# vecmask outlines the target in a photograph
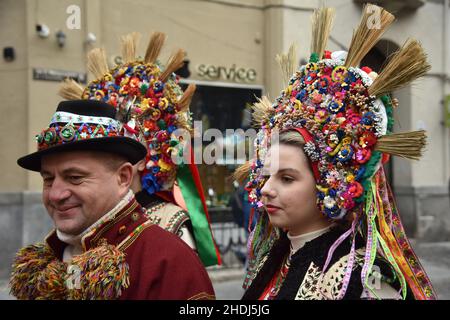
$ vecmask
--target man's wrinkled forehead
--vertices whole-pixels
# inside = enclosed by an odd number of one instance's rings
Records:
[[[65,152],[60,152],[46,155],[41,158],[41,172],[50,172],[56,169],[59,171],[75,170],[82,171],[88,171],[93,169],[97,170],[101,169],[101,164],[105,159],[106,155],[102,153],[98,152],[86,151],[69,151]]]

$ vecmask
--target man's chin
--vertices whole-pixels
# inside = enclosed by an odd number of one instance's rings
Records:
[[[66,223],[60,223],[56,222],[55,224],[55,228],[59,231],[65,234],[75,236],[80,234],[85,230],[84,226],[74,225],[73,225]]]

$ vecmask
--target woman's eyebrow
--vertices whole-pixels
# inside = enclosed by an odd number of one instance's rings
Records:
[[[299,174],[300,174],[300,171],[296,169],[292,168],[280,168],[282,169],[278,169],[278,171],[274,174],[282,174],[288,172]],[[270,169],[264,167],[263,172],[262,170],[262,175],[266,176],[270,175]]]
[[[278,170],[278,173],[295,172],[294,173],[300,174],[300,171],[296,169],[292,168],[282,168]]]

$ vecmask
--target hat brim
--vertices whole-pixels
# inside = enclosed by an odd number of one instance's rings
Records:
[[[17,164],[23,168],[33,171],[41,172],[41,161],[43,156],[56,153],[74,151],[98,151],[116,154],[122,156],[132,164],[135,164],[146,156],[147,151],[144,145],[137,141],[130,138],[119,136],[113,137],[95,138],[77,141],[72,143],[62,144],[42,150],[38,151],[22,157],[17,160]]]

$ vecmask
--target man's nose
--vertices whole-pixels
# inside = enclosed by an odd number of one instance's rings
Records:
[[[55,178],[53,181],[48,194],[49,200],[56,203],[63,201],[70,197],[71,193],[67,185],[63,180],[59,178]]]

